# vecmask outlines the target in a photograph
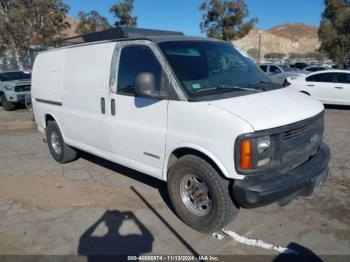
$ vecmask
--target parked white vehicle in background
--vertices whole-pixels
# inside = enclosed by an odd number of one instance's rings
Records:
[[[269,77],[273,82],[279,84],[283,84],[286,78],[296,76],[301,76],[306,74],[305,72],[293,70],[289,65],[285,64],[261,64],[260,67]]]
[[[306,76],[300,77],[293,77],[289,78],[285,81],[284,86],[290,88],[297,90],[301,92],[309,95],[319,100],[325,104],[350,105],[350,71],[344,70],[327,70],[314,73],[310,74]]]
[[[13,71],[9,72],[4,72],[0,73],[0,102],[4,110],[9,111],[16,109],[16,105],[25,104],[25,99],[26,95],[30,95],[31,89],[31,75],[29,72],[19,71]]]
[[[314,72],[315,72],[327,70],[332,70],[332,67],[331,66],[317,65],[311,65],[306,67],[302,70],[304,71],[311,72],[309,73]]]
[[[41,53],[36,58],[33,71],[32,102],[38,129],[46,135],[50,152],[57,162],[66,163],[75,160],[79,149],[134,169],[167,182],[169,197],[178,216],[191,227],[202,232],[218,232],[236,216],[240,207],[253,208],[276,202],[286,204],[298,196],[307,196],[324,183],[328,175],[329,149],[322,141],[324,108],[321,103],[302,94],[273,84],[257,65],[238,52],[233,45],[223,41],[204,38],[187,37],[182,34],[140,29],[113,28],[109,30],[78,38],[98,40],[106,35],[108,40],[115,34],[114,40],[87,43],[60,48]]]

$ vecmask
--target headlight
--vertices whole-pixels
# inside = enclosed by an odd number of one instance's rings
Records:
[[[251,171],[268,166],[272,162],[274,158],[276,139],[278,137],[268,135],[258,136],[254,134],[246,134],[238,138],[236,144],[236,158],[237,168],[244,172]]]
[[[5,89],[9,91],[12,91],[14,88],[14,86],[4,86]]]
[[[260,154],[264,153],[266,151],[270,148],[271,143],[270,136],[262,136],[264,137],[259,137],[257,140],[257,152]]]

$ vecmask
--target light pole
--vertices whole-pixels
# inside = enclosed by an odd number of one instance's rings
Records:
[[[259,39],[259,63],[261,63],[261,44],[262,34],[260,31],[258,35]]]

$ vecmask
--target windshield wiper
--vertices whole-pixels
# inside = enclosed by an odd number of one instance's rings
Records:
[[[262,81],[254,82],[247,85],[250,86],[261,86],[263,91],[267,91],[269,89],[266,87],[270,86],[268,87],[277,87],[275,88],[282,86],[271,81],[260,80]]]
[[[226,91],[235,90],[252,91],[255,92],[261,92],[261,90],[259,90],[252,88],[247,88],[236,86],[223,85],[225,84],[221,85],[219,85],[215,87],[202,89],[197,91],[196,92],[196,93],[208,91],[215,90],[228,90]]]
[[[247,84],[250,86],[252,86],[264,84],[275,84],[273,82],[269,81],[262,80],[260,81],[254,82]]]

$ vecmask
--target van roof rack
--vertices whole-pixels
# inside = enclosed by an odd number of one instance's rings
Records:
[[[135,28],[119,27],[116,27],[97,32],[80,35],[64,39],[62,39],[55,44],[56,47],[61,47],[79,44],[88,43],[93,43],[93,42],[123,39],[144,38],[155,36],[184,36],[184,33],[180,32],[160,30],[147,29]]]

